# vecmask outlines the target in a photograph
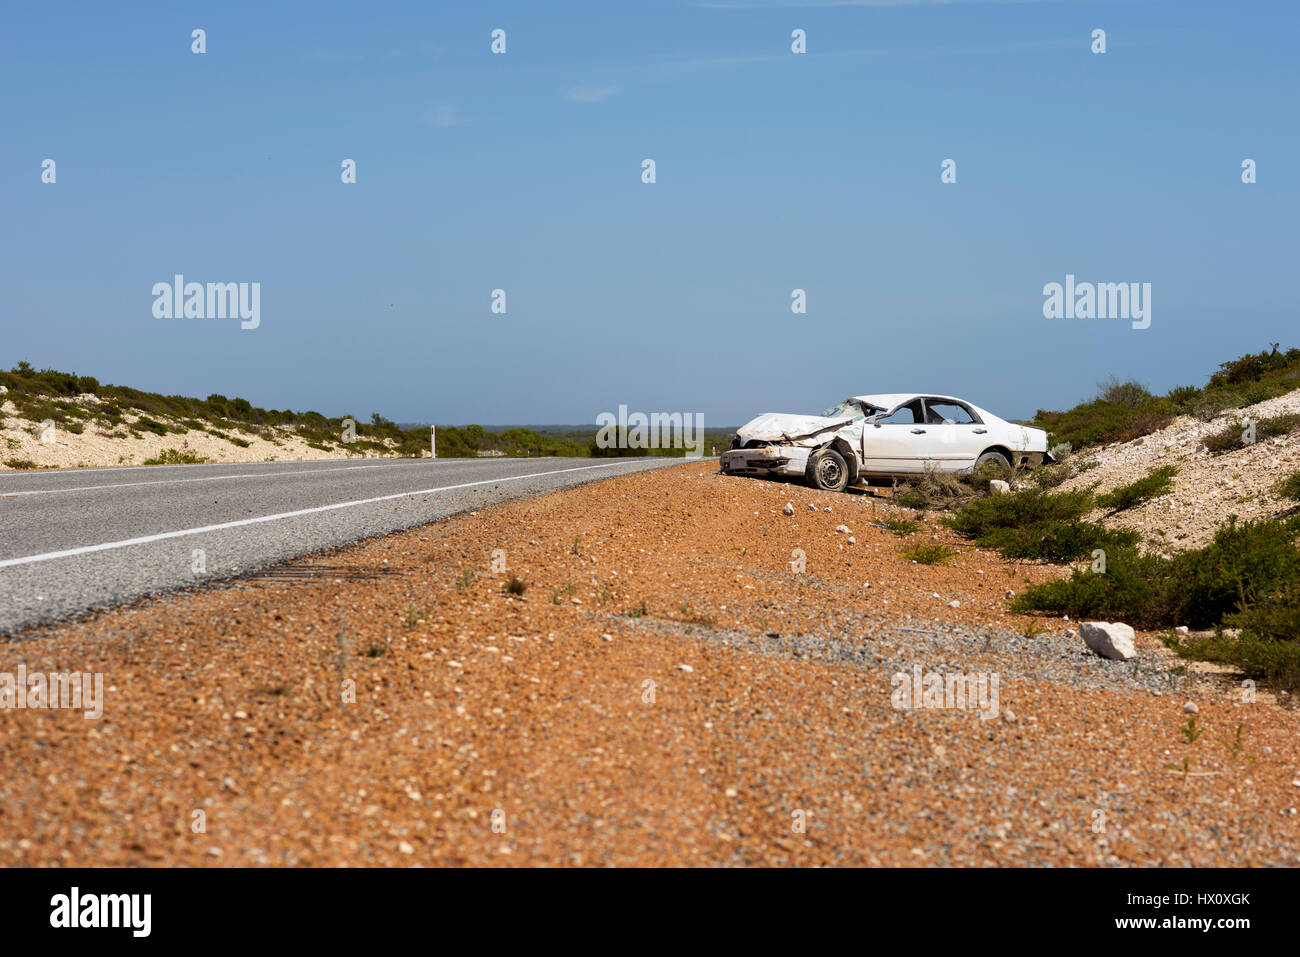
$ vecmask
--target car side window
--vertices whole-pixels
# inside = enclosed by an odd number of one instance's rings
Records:
[[[928,422],[935,424],[977,424],[976,420],[970,411],[964,406],[958,403],[946,401],[928,401],[926,405],[928,412]]]
[[[877,420],[877,424],[915,424],[923,422],[923,412],[920,399],[900,407],[890,415]]]

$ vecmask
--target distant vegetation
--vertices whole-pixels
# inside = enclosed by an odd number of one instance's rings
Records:
[[[1222,363],[1204,387],[1181,386],[1162,396],[1153,395],[1140,383],[1132,380],[1121,381],[1113,377],[1099,384],[1098,396],[1065,412],[1038,410],[1032,424],[1049,431],[1051,446],[1067,442],[1073,449],[1132,440],[1166,427],[1178,415],[1191,415],[1207,421],[1224,412],[1277,397],[1300,387],[1300,349],[1292,348],[1282,353],[1275,343],[1271,349]],[[1293,421],[1287,425],[1287,432],[1297,426]]]
[[[204,399],[146,392],[123,386],[101,385],[96,378],[47,369],[38,371],[24,360],[8,372],[0,372],[0,384],[8,389],[3,398],[14,403],[19,417],[36,423],[51,419],[58,428],[77,435],[92,423],[116,436],[181,434],[197,429],[242,448],[252,444],[235,433],[252,434],[273,442],[283,438],[283,429],[298,434],[311,448],[343,454],[368,453],[416,457],[429,450],[428,427],[403,427],[375,412],[367,422],[356,416],[328,417],[314,411],[269,410],[254,406],[248,400],[213,394]],[[544,433],[525,428],[511,428],[493,434],[478,425],[437,427],[437,456],[451,458],[497,454],[511,457],[685,455],[684,449],[597,449],[597,430]],[[727,448],[730,432],[706,432],[704,454]],[[355,438],[344,442],[345,418],[355,421]],[[66,401],[83,394],[93,394],[99,402],[82,404]],[[169,464],[180,459],[159,459],[152,464]],[[173,452],[162,455],[183,456],[187,453]]]

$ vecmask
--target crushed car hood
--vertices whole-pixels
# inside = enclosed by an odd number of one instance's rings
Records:
[[[742,441],[796,441],[817,435],[831,429],[837,429],[853,421],[851,417],[829,418],[819,416],[778,413],[765,413],[756,417],[739,429],[737,433]]]

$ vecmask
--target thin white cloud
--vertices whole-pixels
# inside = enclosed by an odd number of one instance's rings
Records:
[[[566,95],[568,99],[575,102],[590,103],[602,101],[618,92],[619,88],[615,86],[601,86],[597,87],[587,86],[580,86],[570,89]]]
[[[427,112],[421,119],[421,124],[439,127],[449,127],[457,125],[461,122],[454,107],[443,105]]]

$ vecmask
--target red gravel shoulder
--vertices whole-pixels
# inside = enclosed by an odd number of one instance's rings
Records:
[[[100,720],[65,711],[0,711],[0,851],[18,865],[1294,865],[1300,862],[1300,718],[1265,692],[1251,702],[1231,677],[1182,676],[1155,637],[1139,635],[1142,668],[1076,655],[1067,622],[1009,614],[1005,594],[1062,574],[1051,567],[1012,564],[960,542],[932,522],[903,537],[871,524],[900,514],[883,499],[717,475],[711,463],[689,463],[517,501],[287,565],[253,579],[126,607],[5,645],[0,670],[103,672],[108,695]],[[922,671],[1000,676],[998,713],[987,720],[971,708],[895,708],[895,674]],[[950,565],[918,565],[900,556],[917,541],[945,543],[957,551]],[[1190,732],[1184,702],[1199,706]]]

